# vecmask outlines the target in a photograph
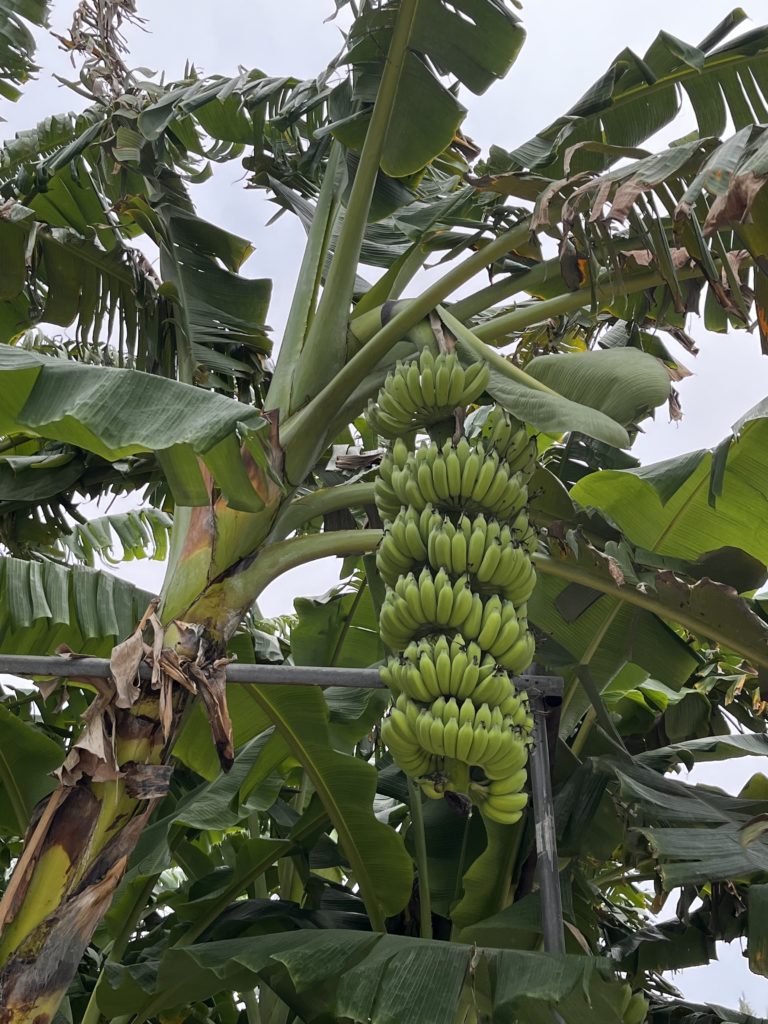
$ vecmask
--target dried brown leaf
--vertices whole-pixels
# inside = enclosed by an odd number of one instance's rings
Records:
[[[603,209],[607,202],[613,183],[609,180],[605,180],[600,183],[593,201],[589,219],[590,223],[594,223],[603,218]]]
[[[153,611],[149,618],[153,631],[152,658],[153,662],[152,671],[152,678],[151,682],[153,689],[157,689],[160,685],[160,661],[163,649],[165,630],[157,616]]]
[[[111,706],[114,694],[105,689],[101,691],[82,715],[85,727],[63,762],[54,774],[64,786],[74,786],[85,776],[99,782],[115,780],[121,776],[116,760],[113,737],[114,729],[114,713]]]
[[[197,689],[194,680],[190,678],[181,667],[178,655],[171,648],[166,648],[161,652],[160,663],[163,672],[171,677],[175,681],[188,690],[191,694],[197,694]]]
[[[115,705],[121,708],[129,708],[137,701],[139,694],[139,668],[144,656],[144,643],[140,626],[134,633],[127,639],[113,648],[110,658],[110,669],[116,692]]]
[[[162,764],[132,764],[126,769],[124,776],[127,795],[135,799],[147,800],[163,798],[168,793],[174,766]]]
[[[682,420],[683,416],[682,407],[679,398],[679,393],[673,388],[671,388],[668,403],[670,422],[678,422]]]
[[[160,672],[159,677],[159,714],[164,740],[167,741],[171,733],[174,718],[173,697],[173,682],[169,675]]]
[[[194,664],[189,665],[190,673],[197,683],[209,720],[213,739],[222,769],[225,773],[231,769],[234,759],[232,725],[227,706],[226,691],[226,671],[227,659],[220,659],[211,666],[204,667]]]
[[[744,175],[738,175],[733,178],[726,193],[716,197],[711,207],[702,229],[705,237],[709,236],[721,228],[734,223],[743,223],[747,218],[752,205],[758,193],[766,181],[766,177],[761,177],[751,173]]]

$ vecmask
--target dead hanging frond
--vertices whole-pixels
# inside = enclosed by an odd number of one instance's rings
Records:
[[[67,36],[56,35],[63,49],[69,52],[74,67],[81,59],[80,83],[90,97],[108,102],[137,87],[135,76],[125,63],[124,57],[128,52],[128,46],[122,32],[124,25],[143,27],[146,21],[137,14],[136,0],[81,0],[77,7]]]

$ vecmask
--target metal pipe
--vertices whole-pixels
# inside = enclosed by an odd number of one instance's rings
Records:
[[[337,686],[368,689],[384,688],[377,669],[357,669],[307,666],[231,663],[226,668],[227,683],[233,684],[286,685],[312,685],[324,688]],[[110,660],[85,657],[79,658],[54,656],[14,655],[0,654],[0,672],[21,676],[50,676],[79,679],[108,678],[110,674]],[[518,677],[514,681],[519,689],[526,689],[533,695],[559,695],[562,690],[562,681],[544,676],[533,675]],[[150,678],[151,667],[143,662],[139,670],[142,678]]]
[[[551,778],[547,731],[547,702],[544,697],[537,694],[531,697],[532,710],[534,721],[534,743],[530,760],[530,769],[535,825],[535,835],[538,863],[538,876],[541,899],[541,912],[545,951],[554,954],[564,954],[564,931]]]

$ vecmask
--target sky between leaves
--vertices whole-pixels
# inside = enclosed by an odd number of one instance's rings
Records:
[[[493,143],[509,149],[521,143],[570,107],[626,45],[642,54],[660,29],[695,45],[734,8],[732,0],[645,0],[637,5],[610,0],[529,0],[522,14],[529,38],[509,76],[482,97],[465,97],[470,112],[463,129],[485,149]],[[342,47],[338,23],[322,21],[332,10],[331,0],[284,0],[280,3],[196,0],[139,0],[139,13],[148,20],[146,31],[128,29],[132,64],[180,78],[188,59],[203,73],[235,74],[239,66],[259,68],[268,74],[313,78]],[[690,318],[689,329],[701,350],[697,358],[679,353],[694,375],[679,386],[685,419],[679,425],[669,424],[664,408],[648,423],[633,452],[646,464],[719,443],[742,413],[768,395],[768,360],[760,355],[757,337],[744,333],[719,336],[707,333],[697,318]],[[259,193],[245,191],[237,163],[218,169],[213,179],[194,192],[200,215],[252,240],[257,250],[245,268],[247,275],[273,277],[275,287],[269,321],[279,340],[303,248],[303,230],[287,215],[267,229],[265,225],[276,209]],[[683,972],[677,981],[687,998],[735,1005],[742,991],[757,1014],[768,1014],[768,983],[750,973],[738,945],[720,946],[721,963]],[[1,137],[31,126],[51,113],[80,108],[85,102],[54,80],[53,71],[68,79],[77,77],[52,38],[41,35],[38,61],[44,69],[17,105],[4,104]],[[330,559],[285,575],[267,590],[259,603],[267,616],[291,610],[295,594],[322,593],[338,580],[338,561]],[[698,770],[696,780],[737,790],[760,765],[752,757],[727,766],[710,765]],[[159,589],[164,568],[157,562],[136,562],[126,565],[124,575],[150,589]],[[75,0],[54,3],[53,29],[62,33],[67,28]],[[657,147],[686,133],[694,124],[684,117],[657,139]],[[757,24],[768,17],[765,0],[753,0],[745,8]]]

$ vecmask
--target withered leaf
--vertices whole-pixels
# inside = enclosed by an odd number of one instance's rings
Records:
[[[116,690],[115,705],[121,708],[129,708],[137,701],[139,694],[139,667],[144,657],[145,647],[140,626],[134,633],[127,639],[113,648],[110,659],[110,669]]]
[[[199,692],[203,700],[211,727],[212,736],[223,772],[227,772],[231,769],[234,759],[232,725],[228,710],[226,696],[226,659],[222,659],[211,666],[202,667],[194,664],[189,665],[190,673],[197,683]]]
[[[163,798],[168,792],[173,771],[173,766],[162,764],[133,764],[128,766],[124,774],[127,795],[135,799],[149,800]]]

